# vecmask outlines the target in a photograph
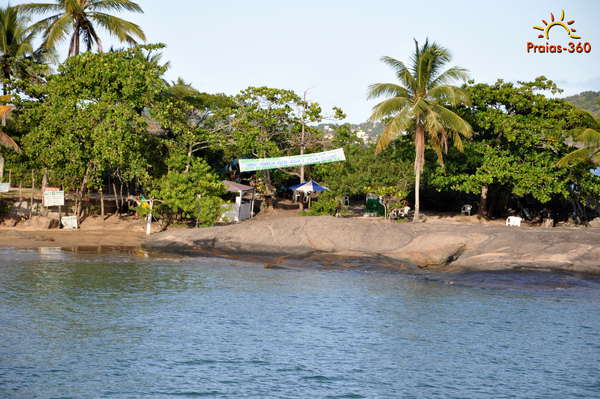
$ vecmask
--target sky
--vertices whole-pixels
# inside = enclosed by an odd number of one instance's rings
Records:
[[[494,83],[499,78],[509,81],[527,81],[543,75],[555,81],[564,91],[565,96],[588,90],[600,90],[600,1],[447,1],[407,2],[402,1],[306,0],[294,2],[269,0],[245,1],[222,0],[218,2],[190,0],[138,0],[145,14],[124,14],[123,17],[139,24],[145,32],[150,43],[166,43],[163,58],[171,63],[166,77],[171,80],[181,77],[199,90],[211,93],[235,94],[249,86],[267,86],[293,90],[300,94],[308,89],[308,100],[319,102],[325,111],[339,105],[346,113],[348,122],[358,123],[366,121],[375,102],[366,100],[368,84],[394,81],[394,74],[379,60],[383,56],[391,56],[407,62],[414,49],[414,40],[423,41],[428,38],[449,49],[453,57],[451,63],[468,69],[476,82]],[[526,42],[567,46],[568,41],[590,43],[591,53],[552,54],[526,53]],[[575,20],[571,26],[582,39],[571,39],[562,28],[552,28],[549,41],[537,37],[540,32],[532,28],[543,24],[542,18],[551,23],[550,12],[558,19],[564,8],[566,21]],[[106,48],[112,41],[104,34]],[[14,5],[26,1],[10,1]],[[64,47],[60,55],[67,55]]]

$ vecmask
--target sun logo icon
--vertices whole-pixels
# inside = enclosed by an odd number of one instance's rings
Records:
[[[550,14],[551,21],[549,24],[546,20],[542,19],[543,24],[544,23],[545,27],[537,26],[533,26],[533,29],[539,30],[545,33],[538,35],[538,38],[544,38],[549,39],[549,33],[551,28],[558,26],[562,27],[572,39],[580,39],[581,37],[574,34],[577,30],[568,26],[572,25],[575,21],[571,20],[564,22],[565,16],[564,10],[562,10],[559,20],[555,20],[555,17],[553,13]]]

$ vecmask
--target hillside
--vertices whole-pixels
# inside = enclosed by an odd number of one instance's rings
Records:
[[[600,91],[585,91],[575,95],[563,98],[570,103],[578,107],[589,111],[596,117],[600,117],[600,105],[598,102],[600,99]]]

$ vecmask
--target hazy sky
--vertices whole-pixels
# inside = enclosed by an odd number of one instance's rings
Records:
[[[342,107],[348,115],[348,121],[361,122],[367,118],[374,103],[366,101],[367,86],[371,83],[393,81],[395,76],[379,60],[381,56],[388,55],[407,61],[414,48],[413,38],[422,41],[427,37],[450,49],[453,56],[452,63],[467,68],[475,81],[492,82],[499,78],[512,81],[529,80],[542,74],[556,81],[565,91],[564,96],[586,90],[600,90],[600,1],[430,1],[426,2],[329,0],[277,1],[241,1],[223,0],[216,2],[189,0],[139,0],[145,14],[123,16],[141,25],[151,42],[166,43],[165,59],[171,61],[171,68],[167,74],[169,80],[181,76],[202,91],[234,94],[249,86],[268,86],[295,90],[300,93],[309,88],[309,99],[320,102],[326,108],[336,105]],[[569,41],[591,43],[592,51],[588,54],[527,54],[525,48],[527,41],[545,44],[532,27],[549,20],[551,11],[558,18],[562,9],[582,39],[573,41],[562,29],[553,29],[549,43],[566,46]],[[25,1],[10,1],[15,4]]]

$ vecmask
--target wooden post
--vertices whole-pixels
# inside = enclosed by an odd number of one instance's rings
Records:
[[[104,203],[103,188],[101,187],[99,191],[100,195],[100,196],[101,216],[104,221],[105,212]]]
[[[149,209],[149,211],[147,215],[146,234],[148,237],[151,233],[152,215],[153,204],[153,200],[152,199],[148,202],[150,202]]]
[[[34,195],[35,183],[35,179],[34,170],[32,170],[31,173],[32,182],[30,200],[30,212],[29,216],[30,220],[33,214],[33,207]]]

